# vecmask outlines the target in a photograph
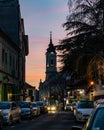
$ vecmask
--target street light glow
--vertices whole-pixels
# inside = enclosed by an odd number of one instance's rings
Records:
[[[91,80],[90,85],[94,85],[94,81],[92,81]]]

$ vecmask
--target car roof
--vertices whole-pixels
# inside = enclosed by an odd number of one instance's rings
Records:
[[[13,103],[15,102],[9,101],[0,101],[0,103]]]
[[[67,103],[69,104],[65,104],[68,105],[73,105],[71,103]]]
[[[83,101],[78,101],[81,102],[94,102],[89,100],[85,100]]]
[[[97,108],[101,108],[104,107],[104,103],[99,103],[97,106]]]
[[[17,103],[30,103],[32,102],[24,101],[18,101],[15,103],[19,104]]]
[[[37,102],[31,102],[31,104],[37,104]]]

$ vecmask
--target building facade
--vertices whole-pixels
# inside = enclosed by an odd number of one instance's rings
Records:
[[[9,88],[8,86],[12,86],[10,90],[11,91],[10,96],[11,98],[12,96],[12,100],[19,100],[19,99],[23,100],[24,98],[24,93],[25,75],[25,64],[26,60],[25,58],[28,54],[28,37],[29,36],[25,35],[24,22],[23,18],[22,20],[20,9],[19,0],[3,0],[1,1],[0,2],[0,27],[1,29],[11,41],[6,41],[5,43],[5,39],[1,42],[0,53],[2,57],[1,61],[0,62],[1,66],[0,71],[1,72],[0,75],[4,75],[2,76],[0,76],[0,83],[1,83],[3,88],[2,89],[6,95],[5,98],[1,98],[1,100],[9,100],[7,94],[8,96],[8,90],[5,90],[6,86]],[[3,84],[6,82],[7,82],[5,85]],[[11,43],[12,45],[8,44]],[[4,59],[5,61],[2,60]]]
[[[0,101],[5,100],[11,100],[12,97],[11,96],[13,93],[14,95],[16,90],[19,91],[19,86],[18,77],[19,71],[18,64],[19,58],[18,60],[19,48],[16,46],[15,46],[13,41],[0,29],[0,58],[1,56],[0,61]]]

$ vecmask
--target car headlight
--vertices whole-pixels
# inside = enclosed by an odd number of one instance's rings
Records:
[[[56,110],[56,107],[54,106],[52,106],[51,109],[51,110],[55,111],[53,110]]]
[[[47,110],[50,110],[50,107],[47,107]]]
[[[82,116],[82,112],[81,111],[77,111],[77,114],[81,114]]]

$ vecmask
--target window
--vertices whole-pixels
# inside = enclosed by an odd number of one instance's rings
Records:
[[[7,66],[7,51],[5,54],[5,63]]]
[[[94,103],[91,101],[82,101],[84,102],[79,102],[78,107],[79,108],[94,108]]]
[[[11,56],[10,54],[9,60],[10,68],[11,66]]]
[[[13,57],[13,69],[15,67],[15,63],[14,56]]]
[[[51,60],[50,65],[50,66],[54,66],[53,61],[54,60]]]
[[[96,113],[93,123],[92,130],[104,130],[104,108],[100,108],[102,109],[98,109],[98,111]]]
[[[16,58],[16,71],[18,68],[18,62]]]
[[[2,50],[2,62],[4,62],[5,54],[5,52],[3,48]]]

